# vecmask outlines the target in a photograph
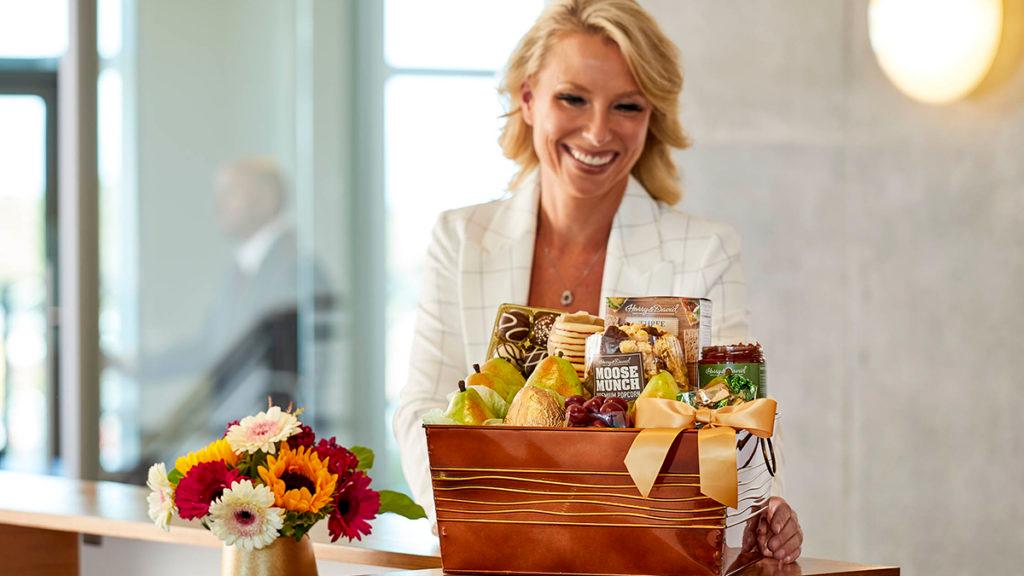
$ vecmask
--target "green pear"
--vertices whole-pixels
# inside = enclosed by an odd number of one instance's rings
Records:
[[[526,386],[534,386],[548,389],[553,391],[565,398],[576,395],[584,396],[588,395],[571,363],[559,356],[548,356],[536,367],[526,382]]]
[[[511,363],[504,358],[494,357],[485,362],[481,368],[482,372],[494,375],[503,379],[515,391],[506,400],[510,402],[514,396],[525,384],[525,379],[520,371]]]
[[[677,383],[669,371],[662,370],[648,381],[638,398],[658,398],[676,400],[681,391]],[[631,402],[628,414],[628,422],[634,422],[636,409],[635,402]]]
[[[675,400],[681,391],[677,383],[669,371],[662,370],[649,380],[638,398],[659,398]]]
[[[498,419],[504,418],[507,412],[510,403],[505,400],[502,396],[489,387],[481,386],[467,386],[468,389],[476,390],[491,413]]]
[[[473,365],[474,371],[466,379],[467,386],[481,386],[489,388],[499,394],[505,402],[510,403],[518,390],[522,387],[509,382],[505,377],[496,373],[492,368],[489,372],[487,368],[488,361],[483,368],[478,364]],[[507,361],[499,359],[498,360],[507,364]]]
[[[482,425],[488,420],[496,418],[495,414],[490,410],[477,390],[471,388],[467,388],[464,381],[459,381],[459,392],[454,394],[444,415],[461,425]]]

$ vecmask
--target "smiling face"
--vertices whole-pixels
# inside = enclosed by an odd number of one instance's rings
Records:
[[[594,34],[576,33],[563,38],[553,45],[541,70],[524,85],[522,95],[523,120],[532,128],[533,145],[541,166],[542,184],[552,183],[560,192],[583,198],[594,198],[623,190],[630,173],[643,151],[652,109],[642,94],[619,48],[608,39]]]

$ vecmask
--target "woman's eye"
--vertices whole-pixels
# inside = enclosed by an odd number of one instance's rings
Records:
[[[572,106],[579,106],[585,103],[584,98],[574,94],[567,93],[557,94],[557,99],[566,103]]]
[[[616,106],[617,109],[621,111],[633,113],[636,112],[642,112],[644,109],[642,105],[634,103],[624,103]]]

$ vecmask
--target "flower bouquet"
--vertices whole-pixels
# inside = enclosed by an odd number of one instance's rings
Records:
[[[178,458],[173,469],[168,472],[164,463],[154,464],[149,470],[147,484],[151,490],[148,500],[150,518],[166,531],[174,514],[185,520],[198,520],[229,547],[248,552],[275,546],[286,538],[305,544],[312,563],[312,547],[305,535],[319,521],[326,518],[332,542],[343,536],[350,541],[371,533],[370,523],[377,515],[390,512],[412,519],[426,517],[423,509],[404,494],[386,490],[376,491],[370,488],[371,478],[366,474],[373,463],[373,452],[357,445],[346,449],[333,438],[317,440],[312,430],[297,419],[301,412],[269,405],[268,410],[228,424],[224,436],[201,449]]]

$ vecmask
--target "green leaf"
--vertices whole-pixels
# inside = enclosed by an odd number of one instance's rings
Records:
[[[374,454],[371,449],[361,446],[352,446],[349,450],[358,458],[358,465],[357,470],[368,470],[372,468],[374,461]]]
[[[169,483],[176,486],[178,483],[184,476],[182,473],[175,468],[168,475],[168,479]]]
[[[388,490],[380,490],[380,507],[379,514],[388,513],[393,513],[411,519],[426,518],[426,514],[422,506],[418,505],[408,496],[399,492]]]

